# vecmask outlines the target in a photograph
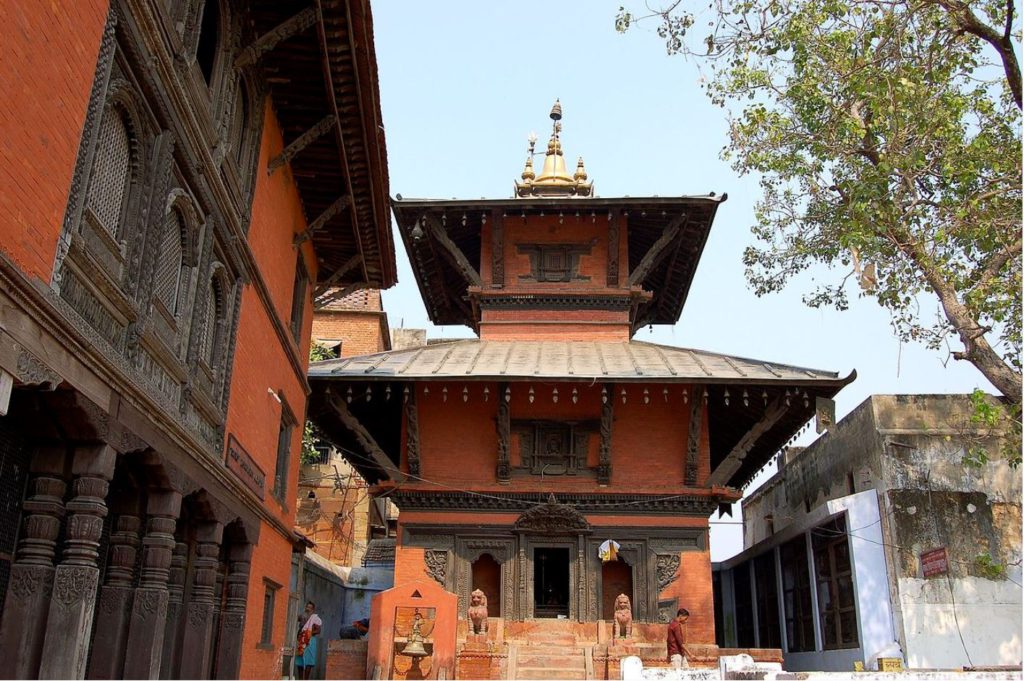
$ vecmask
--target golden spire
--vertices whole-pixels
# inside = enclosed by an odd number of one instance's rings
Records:
[[[562,112],[560,102],[557,98],[549,115],[553,122],[552,131],[548,144],[544,162],[539,176],[534,175],[532,161],[535,147],[536,137],[532,132],[529,141],[529,149],[527,161],[522,175],[523,183],[516,182],[516,194],[520,197],[548,197],[571,196],[586,197],[592,195],[593,183],[587,183],[587,174],[580,157],[574,177],[569,175],[566,166],[560,138]]]

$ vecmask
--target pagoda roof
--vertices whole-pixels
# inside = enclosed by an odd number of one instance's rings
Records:
[[[352,411],[388,454],[388,459],[351,458],[362,475],[372,482],[392,477],[400,457],[395,419],[400,419],[402,399],[386,399],[394,389],[373,389],[371,383],[402,383],[500,381],[511,383],[594,382],[621,384],[664,384],[664,388],[644,396],[656,402],[671,384],[703,386],[684,395],[686,399],[704,399],[707,405],[713,484],[742,488],[815,417],[818,398],[829,399],[856,377],[856,371],[843,378],[838,373],[639,341],[603,342],[511,341],[467,339],[435,343],[415,348],[319,362],[310,365],[310,416],[330,437],[349,438],[339,424],[332,403],[343,393],[336,384],[346,382]],[[628,399],[643,399],[631,392]]]
[[[362,380],[559,380],[563,381],[600,380],[623,382],[742,383],[802,385],[823,383],[840,387],[848,381],[836,373],[709,352],[632,340],[619,342],[496,340],[465,339],[434,343],[426,346],[317,362],[309,366],[310,379],[355,378]]]
[[[441,220],[447,237],[469,263],[479,263],[481,256],[481,235],[483,224],[498,211],[508,219],[545,214],[560,214],[566,220],[606,221],[613,210],[628,214],[626,225],[629,255],[627,274],[636,272],[645,256],[678,218],[685,214],[685,220],[655,266],[649,268],[634,284],[653,295],[643,303],[634,316],[633,330],[649,324],[673,324],[678,321],[719,205],[727,199],[727,194],[712,194],[666,197],[581,197],[577,196],[466,200],[410,199],[399,196],[392,200],[392,208],[430,319],[436,325],[460,324],[477,330],[475,312],[465,301],[467,290],[473,285],[472,276],[446,255],[447,249],[430,229],[414,238],[413,229],[426,214]]]

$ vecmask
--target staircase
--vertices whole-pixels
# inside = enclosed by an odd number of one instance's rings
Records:
[[[540,626],[512,644],[516,647],[513,657],[516,665],[510,678],[521,679],[585,680],[593,678],[593,663],[589,656],[593,643],[578,642],[572,632],[565,626],[551,626],[548,622],[544,622],[545,626]]]

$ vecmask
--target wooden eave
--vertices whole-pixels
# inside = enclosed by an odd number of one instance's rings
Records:
[[[253,32],[261,36],[313,4],[319,17],[315,25],[286,39],[260,58],[260,68],[270,87],[272,102],[287,146],[336,111],[334,130],[317,138],[289,161],[290,170],[300,194],[307,221],[312,223],[340,198],[351,195],[353,201],[311,236],[319,263],[317,280],[324,281],[356,255],[362,256],[362,263],[334,285],[360,284],[382,290],[397,283],[396,264],[388,210],[389,183],[369,1],[363,0],[294,0],[270,2],[265,0],[256,3],[252,12]]]
[[[658,263],[638,284],[653,295],[637,309],[633,319],[633,331],[647,324],[675,324],[679,319],[718,207],[728,196],[707,195],[676,197],[566,198],[451,200],[393,199],[391,205],[430,319],[437,325],[460,324],[476,330],[478,321],[464,301],[471,281],[444,257],[439,243],[427,232],[420,239],[413,239],[411,233],[416,222],[426,213],[444,219],[445,232],[471,262],[479,268],[484,215],[490,220],[493,211],[499,211],[509,219],[516,219],[523,215],[562,214],[565,220],[593,220],[606,225],[609,211],[628,212],[629,272],[633,271],[673,218],[684,212],[688,218]]]

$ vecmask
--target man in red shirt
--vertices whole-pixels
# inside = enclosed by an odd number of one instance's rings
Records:
[[[669,623],[667,634],[667,648],[668,660],[673,668],[687,668],[688,666],[685,654],[685,644],[684,627],[689,615],[688,611],[684,608],[680,608],[677,612],[676,618]]]

